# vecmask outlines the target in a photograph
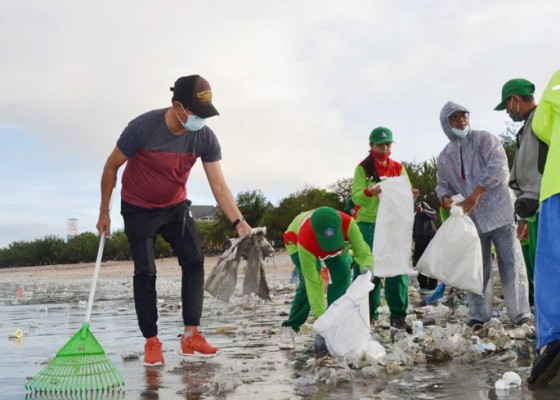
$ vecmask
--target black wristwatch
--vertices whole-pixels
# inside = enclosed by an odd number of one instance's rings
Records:
[[[244,217],[242,216],[239,217],[231,223],[234,229],[240,222],[245,221]]]

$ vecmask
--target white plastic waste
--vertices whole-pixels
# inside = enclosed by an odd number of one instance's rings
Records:
[[[517,373],[510,371],[503,374],[502,378],[495,382],[495,388],[497,389],[504,390],[512,388],[521,386],[522,381],[520,376]]]
[[[517,328],[513,329],[508,332],[509,337],[515,339],[525,339],[530,333],[531,335],[533,331],[527,324],[523,324],[523,325]]]
[[[318,318],[312,327],[316,332],[325,338],[326,344],[331,356],[341,358],[349,357],[354,359],[365,356],[375,359],[383,357],[385,352],[384,347],[372,339],[369,317],[368,293],[373,289],[374,285],[371,281],[371,271],[365,274],[358,276],[350,286],[344,295],[331,304],[323,315]]]

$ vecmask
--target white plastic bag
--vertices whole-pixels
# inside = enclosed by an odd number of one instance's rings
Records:
[[[371,271],[357,277],[347,290],[345,294],[330,305],[324,314],[318,318],[312,328],[325,339],[327,347],[332,357],[343,358],[353,354],[354,358],[359,354],[365,352],[374,358],[378,358],[385,355],[375,344],[371,336],[369,313],[368,293],[373,289],[374,285],[371,281]]]
[[[471,218],[464,215],[462,207],[453,204],[451,208],[450,217],[443,223],[417,263],[418,272],[430,277],[437,279],[449,286],[470,291],[483,296],[483,266],[480,239],[475,225]],[[454,197],[454,202],[459,200]]]
[[[379,196],[380,200],[377,216],[372,252],[374,257],[374,275],[378,277],[391,277],[399,275],[415,275],[416,271],[411,266],[412,233],[414,221],[414,210],[413,197],[409,182],[406,176],[390,177],[378,184],[382,190]]]

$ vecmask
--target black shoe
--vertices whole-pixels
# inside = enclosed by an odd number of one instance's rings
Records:
[[[398,317],[394,317],[390,319],[390,326],[398,330],[404,330],[408,333],[412,333],[412,329],[407,323],[405,319],[406,318]]]
[[[473,327],[476,325],[483,325],[484,323],[484,322],[472,319],[466,323],[467,326],[472,328]]]
[[[536,359],[533,365],[530,376],[527,380],[528,385],[547,385],[553,380],[560,370],[560,339],[547,345],[545,350]]]
[[[515,324],[515,325],[519,326],[523,326],[521,325],[526,324],[530,326],[534,325],[534,321],[533,318],[529,317],[524,317]]]

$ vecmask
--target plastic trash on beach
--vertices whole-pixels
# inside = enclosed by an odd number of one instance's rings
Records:
[[[365,341],[361,347],[355,349],[346,356],[346,362],[354,364],[359,364],[359,360],[366,364],[372,365],[378,360],[386,356],[386,352],[384,347],[379,343],[371,338],[370,338],[366,341]]]
[[[438,304],[437,306],[428,305],[423,308],[425,311],[427,317],[442,319],[446,318],[450,315],[451,311],[450,308],[442,304]]]
[[[20,339],[23,337],[23,333],[22,329],[18,328],[11,334],[9,334],[8,338],[11,339]]]
[[[330,354],[334,357],[343,358],[350,356],[354,356],[370,349],[371,331],[369,317],[369,310],[368,295],[375,285],[371,281],[371,271],[357,277],[347,290],[345,294],[328,307],[324,314],[320,316],[314,324],[313,327],[316,332],[325,338],[326,344]],[[380,348],[372,344],[375,353]]]
[[[214,378],[214,393],[217,395],[234,391],[236,387],[240,385],[241,381],[237,378],[223,374],[216,374]]]
[[[495,382],[495,388],[499,390],[504,390],[512,388],[521,386],[522,382],[521,377],[515,372],[510,371],[503,374],[502,378]]]
[[[509,331],[508,332],[509,337],[513,339],[524,339],[533,334],[533,329],[526,324],[524,324],[521,326],[516,328]]]
[[[127,361],[138,360],[140,357],[139,353],[135,351],[126,350],[125,348],[121,354],[121,359],[122,357],[123,361]]]

